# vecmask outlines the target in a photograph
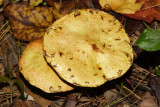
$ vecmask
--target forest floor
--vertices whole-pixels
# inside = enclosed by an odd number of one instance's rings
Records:
[[[160,68],[160,56],[159,51],[151,52],[144,51],[134,44],[146,27],[142,21],[139,21],[122,16],[122,15],[111,12],[110,13],[120,20],[129,35],[134,52],[134,59],[133,64],[127,73],[123,77],[107,82],[103,85],[99,87],[95,88],[84,88],[78,87],[72,91],[61,93],[52,94],[46,93],[35,87],[31,85],[27,82],[19,71],[18,62],[21,55],[22,51],[28,42],[21,41],[13,37],[10,25],[8,19],[4,15],[3,9],[1,7],[0,14],[0,72],[0,76],[7,77],[11,78],[9,82],[0,82],[0,107],[6,107],[10,106],[15,107],[20,107],[26,104],[31,105],[34,107],[40,107],[38,106],[47,107],[62,107],[60,106],[67,107],[132,107],[158,107],[158,103],[160,100],[159,92],[160,86],[160,80],[159,76]],[[24,99],[21,94],[22,90],[16,85],[11,86],[13,78],[17,78],[23,85],[26,98]],[[154,29],[160,27],[160,23],[157,21],[153,21],[151,24],[147,23],[149,27]]]

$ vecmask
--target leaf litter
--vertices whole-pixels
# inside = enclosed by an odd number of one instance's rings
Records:
[[[18,39],[27,41],[31,41],[40,38],[42,38],[47,28],[52,24],[53,20],[53,16],[52,11],[53,11],[52,7],[40,6],[42,7],[36,7],[33,9],[31,9],[31,7],[25,3],[14,3],[16,4],[11,4],[6,7],[4,11],[5,15],[9,20],[10,22],[13,35],[14,36]]]
[[[158,99],[159,98],[157,90],[158,82],[160,80],[151,80],[155,82],[153,82],[149,83],[150,85],[149,87],[147,77],[145,79],[144,76],[147,76],[150,72],[154,79],[156,75],[151,72],[150,66],[146,66],[145,69],[143,67],[136,65],[138,59],[141,54],[142,53],[144,53],[144,51],[139,52],[140,51],[134,50],[137,57],[135,61],[133,66],[128,73],[121,78],[113,81],[110,82],[112,83],[107,83],[97,88],[78,88],[72,91],[64,93],[52,94],[47,94],[43,92],[38,89],[33,87],[24,80],[19,73],[17,69],[16,59],[18,58],[19,60],[22,51],[28,42],[21,41],[17,39],[14,38],[11,34],[10,28],[7,30],[5,29],[9,27],[8,23],[1,29],[1,33],[5,31],[4,35],[1,39],[0,44],[3,51],[1,56],[0,58],[1,62],[0,63],[3,65],[0,71],[3,72],[0,74],[7,74],[6,70],[12,70],[12,73],[23,82],[23,85],[28,88],[25,88],[25,92],[27,92],[32,95],[33,95],[35,101],[40,104],[44,103],[45,105],[52,107],[58,106],[59,107],[63,105],[64,107],[66,106],[64,102],[69,103],[73,106],[82,107],[82,106],[89,107],[97,106],[102,107],[106,107],[111,104],[113,106],[119,107],[120,106],[132,106],[132,105],[136,107],[143,104],[144,98],[141,98],[141,100],[137,102],[138,101],[134,99],[141,97],[141,94],[145,93],[148,91],[150,91],[152,98],[149,95],[149,98],[153,101],[147,100],[147,101],[157,105],[157,103],[156,98]],[[10,89],[3,84],[5,83],[1,83],[0,90],[3,93],[0,93],[1,99],[0,97],[0,102],[3,106],[12,104],[10,102],[10,94],[9,94],[3,90],[2,91],[3,88],[7,89]],[[135,48],[136,46],[134,43],[139,36],[139,35],[142,31],[138,28],[143,26],[136,26],[136,31],[129,37],[131,38],[133,42],[132,43]],[[114,90],[113,98],[111,99],[106,99],[104,96],[104,92],[110,89]],[[119,88],[122,81],[123,78],[124,86],[123,91],[128,90],[128,94],[127,92],[123,97],[121,94],[121,88]],[[16,92],[13,92],[13,98],[16,103],[16,99],[19,99],[20,94],[16,94]],[[128,96],[131,92],[134,97],[132,102],[131,100]],[[6,19],[4,19],[2,24],[0,26],[1,26],[5,25]],[[75,105],[75,101],[73,101],[72,97],[76,97],[76,103]],[[133,88],[130,86],[136,87],[136,88],[133,93]],[[20,91],[17,87],[15,90]],[[140,53],[140,55],[137,55],[138,52]],[[129,20],[126,17],[125,20]],[[124,26],[128,24],[124,23]],[[153,96],[156,96],[154,99]],[[46,104],[43,102],[47,102],[48,101]],[[142,23],[139,25],[143,25]],[[157,64],[156,62],[154,65]],[[7,91],[10,92],[9,90]]]
[[[150,23],[155,19],[160,21],[160,1],[158,0],[136,0],[140,3],[144,3],[144,4],[141,9],[141,10],[138,11],[134,14],[126,14],[126,16],[136,19],[141,20],[143,20],[149,23]]]

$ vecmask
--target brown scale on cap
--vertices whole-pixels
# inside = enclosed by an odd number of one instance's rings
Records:
[[[87,84],[89,84],[89,82],[87,81],[84,82]]]
[[[66,71],[70,71],[71,73],[71,68],[67,68],[69,69]]]
[[[101,16],[102,21],[103,20],[103,16]]]
[[[92,14],[93,14],[93,10],[88,11]]]
[[[120,70],[118,71],[118,75],[122,75],[120,74],[124,71]]]
[[[92,44],[93,51],[94,50],[97,52],[99,49],[96,44]]]
[[[61,52],[59,52],[60,57],[62,57],[63,53]]]
[[[62,27],[58,26],[59,29],[62,30]]]
[[[70,78],[74,78],[74,77],[73,73],[70,77]]]
[[[75,17],[79,16],[81,13],[79,11],[75,11],[74,16]]]
[[[97,69],[102,70],[102,68],[100,67]]]
[[[94,76],[97,76],[99,74],[94,74]]]
[[[105,75],[102,76],[106,81],[107,79]]]

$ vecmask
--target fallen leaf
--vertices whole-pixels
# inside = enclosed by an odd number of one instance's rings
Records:
[[[141,8],[143,3],[136,3],[136,0],[99,0],[100,6],[101,4],[102,9],[105,9],[107,11],[112,10],[117,12],[118,13],[125,14],[123,13],[129,14],[133,14],[137,11],[141,9],[139,8]]]
[[[139,0],[136,2],[142,3],[143,1],[144,4],[141,9],[141,10],[138,11],[134,14],[125,14],[125,16],[127,16],[131,18],[133,18],[139,20],[143,20],[149,23],[153,22],[151,21],[155,19],[160,21],[160,0]]]
[[[64,16],[64,15],[60,13],[57,9],[53,9],[54,19],[56,19],[56,20]]]
[[[65,101],[62,106],[63,107],[76,107],[76,105],[78,101],[77,96],[73,94],[68,94]]]
[[[80,0],[80,9],[87,9],[92,8],[92,0]]]
[[[141,99],[142,101],[139,107],[158,107],[158,105],[156,101],[155,101],[153,96],[151,96],[150,92],[148,92],[144,93],[141,97]]]
[[[160,33],[160,29],[150,29],[148,28],[144,30],[141,34],[139,38],[135,43],[141,48],[147,51],[156,51],[160,50],[160,35],[159,37]]]
[[[0,0],[0,5],[2,5],[3,0]]]
[[[73,0],[62,0],[62,2],[59,1],[61,0],[46,0],[47,4],[53,7],[54,7],[53,14],[54,14],[54,18],[57,19],[58,19],[64,16],[65,15],[70,13],[75,6],[76,2]]]
[[[150,77],[149,82],[149,84],[151,88],[155,93],[157,97],[159,105],[160,105],[160,77]]]
[[[128,35],[132,35],[137,28],[141,22],[138,20],[133,19],[129,18],[126,18],[125,29]],[[132,40],[133,40],[133,39],[132,38]]]
[[[34,7],[39,5],[39,4],[43,2],[43,0],[30,0],[30,6],[33,10]]]
[[[54,7],[53,14],[54,14],[54,18],[57,19],[61,18],[62,17],[67,14],[68,14],[73,11],[77,9],[85,9],[92,8],[92,0],[80,0],[82,1],[76,0],[62,0],[62,2],[61,2],[58,0],[46,0],[47,4],[53,7]]]
[[[29,100],[24,101],[17,99],[19,100],[14,101],[10,107],[41,107],[37,102]]]
[[[7,6],[4,10],[5,14],[9,20],[11,25],[12,31],[13,36],[14,36],[18,39],[29,41],[43,37],[44,34],[49,25],[51,25],[53,22],[53,12],[52,14],[53,8],[51,7],[42,6],[40,7],[36,7],[33,9],[31,9],[29,5],[24,3],[17,3],[15,4],[11,4]]]
[[[139,25],[141,21],[134,19],[126,17],[125,17],[121,14],[119,14],[113,11],[109,11],[108,13],[115,17],[117,19],[122,23],[125,28],[127,34],[129,35],[134,34],[132,33],[136,30]]]
[[[112,100],[116,98],[118,91],[115,89],[109,89],[111,90],[107,90],[104,92],[104,96],[108,101],[108,99]]]
[[[97,9],[101,9],[101,7],[99,1],[100,0],[92,0],[92,2],[95,8]]]

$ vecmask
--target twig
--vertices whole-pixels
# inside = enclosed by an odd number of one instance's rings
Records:
[[[141,80],[132,76],[128,77],[132,80],[139,81],[137,82],[141,81]],[[144,84],[146,84],[148,83],[143,81]]]
[[[7,69],[9,73],[11,71],[9,70],[13,68],[13,67],[9,59],[9,54],[8,56],[9,52],[8,54],[8,48],[6,53],[7,55],[7,60],[6,58],[7,62]]]
[[[12,101],[13,95],[12,97],[13,93],[13,84],[11,79],[9,83],[10,83],[10,101],[12,105]]]
[[[60,0],[60,4],[59,5],[58,10],[59,12],[62,4],[62,0]]]
[[[134,88],[130,81],[126,78],[126,80],[131,86],[133,90]]]
[[[78,107],[85,107],[83,106],[88,105],[92,102],[88,102],[77,106]]]
[[[112,105],[117,103],[128,97],[134,93],[131,93],[127,95],[122,98],[119,99],[110,104],[109,104],[104,107],[108,107],[112,106]],[[136,86],[132,91],[134,92],[136,89],[142,82],[148,75],[150,73],[147,73],[144,77]]]
[[[130,107],[137,103],[140,99],[136,101],[130,105]]]
[[[4,94],[0,99],[0,105],[4,97]]]
[[[0,40],[0,45],[7,39],[13,34],[11,34],[7,35],[1,42]]]
[[[140,67],[136,64],[132,65],[136,67],[135,68],[139,71],[144,73],[143,71],[147,72],[145,73],[150,73],[152,76],[156,76],[156,75],[143,68]]]
[[[8,40],[9,39],[6,40],[9,47],[10,47],[11,51],[13,54],[13,55],[17,62],[18,64],[18,57],[15,53],[13,49],[13,48]]]
[[[1,31],[8,23],[8,21],[4,24],[3,25],[0,29]]]
[[[155,5],[149,7],[143,8],[141,9],[143,10],[149,9],[155,7],[160,6],[160,4],[157,4]]]
[[[10,50],[10,47],[2,44],[2,46],[0,43],[0,46],[9,50]],[[15,50],[13,50],[15,53],[20,54],[20,52],[18,52]]]
[[[8,26],[2,33],[0,36],[0,40],[3,38],[10,29],[12,27]]]
[[[150,27],[143,21],[142,21],[145,26],[146,27],[150,29]]]

